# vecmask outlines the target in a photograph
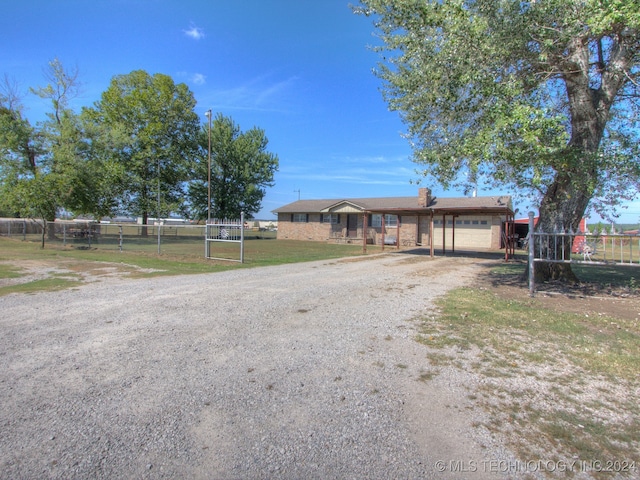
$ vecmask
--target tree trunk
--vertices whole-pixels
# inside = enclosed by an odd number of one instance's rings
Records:
[[[148,235],[148,230],[147,226],[148,220],[148,214],[145,210],[143,213],[142,211],[142,221],[141,236],[143,237],[147,237]]]
[[[580,186],[582,182],[576,182],[569,173],[559,173],[544,197],[541,204],[539,221],[536,227],[537,231],[547,233],[565,233],[578,231],[580,223],[586,210],[590,197]],[[535,276],[535,281],[543,281],[556,280],[574,283],[579,281],[572,269],[570,264],[562,263],[540,262],[536,265]],[[545,258],[570,259],[573,238],[566,236],[567,242],[556,242],[553,237],[549,237],[547,242],[540,245],[537,241],[535,247],[537,257]]]
[[[600,181],[597,155],[604,132],[610,109],[617,91],[623,84],[623,77],[617,73],[602,75],[599,88],[594,88],[590,76],[591,71],[589,43],[587,38],[576,37],[569,42],[566,57],[557,65],[565,84],[571,125],[571,134],[566,150],[559,154],[553,165],[556,171],[556,175],[546,192],[540,206],[540,217],[536,229],[541,232],[549,233],[577,231],[591,199]],[[569,264],[557,263],[543,263],[535,271],[535,281],[557,280],[573,282],[578,281]],[[563,251],[551,251],[552,258],[570,258],[572,242],[566,242]],[[614,49],[611,61],[619,63],[618,68],[624,69],[624,49]],[[541,247],[536,245],[536,254],[545,257],[547,252],[538,250],[557,250],[561,248],[554,242]]]
[[[54,224],[56,216],[55,211],[55,207],[47,208],[41,219],[42,223],[42,231],[41,248],[45,248],[45,238],[51,241],[56,239],[55,233],[55,229]]]
[[[46,219],[43,218],[42,221],[42,226],[41,245],[41,249],[44,249],[45,247],[45,238],[47,230],[47,223]]]

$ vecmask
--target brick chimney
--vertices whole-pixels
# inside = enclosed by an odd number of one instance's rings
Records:
[[[431,193],[430,189],[426,188],[419,188],[418,201],[418,205],[421,207],[428,207],[431,201]]]

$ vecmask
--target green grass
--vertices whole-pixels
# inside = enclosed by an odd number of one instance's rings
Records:
[[[640,267],[598,265],[578,264],[572,264],[571,268],[581,282],[592,284],[602,287],[610,286],[613,287],[628,287],[634,284],[640,287]],[[504,263],[492,269],[492,275],[497,276],[520,276],[524,275],[526,267],[526,262],[523,257],[519,257],[523,261]]]
[[[620,267],[598,266],[597,267],[580,264],[578,265],[573,265],[572,268],[581,282],[596,284],[602,287],[612,286],[613,287],[623,287],[637,289],[640,283],[640,267]]]
[[[18,278],[22,276],[18,267],[11,265],[4,264],[0,264],[0,279]]]
[[[489,348],[504,359],[516,352],[541,361],[553,361],[560,353],[574,363],[595,374],[622,376],[627,379],[634,379],[640,370],[640,327],[638,323],[600,316],[587,317],[569,313],[561,313],[542,308],[535,299],[503,300],[486,290],[462,288],[450,292],[438,302],[442,313],[436,322],[426,322],[419,337],[421,342],[433,347],[453,346],[461,350],[468,350],[472,344],[482,349]],[[535,352],[529,352],[529,343],[524,339],[532,339],[541,345]],[[515,337],[522,341],[514,341]]]
[[[44,291],[54,291],[61,290],[78,286],[80,281],[67,278],[57,278],[53,277],[44,279],[36,280],[24,283],[0,287],[0,296],[12,293],[22,293],[31,294]]]
[[[47,243],[43,250],[38,243],[14,239],[0,238],[0,279],[27,275],[27,271],[21,268],[21,264],[34,262],[54,266],[60,266],[79,273],[104,268],[105,263],[127,272],[129,277],[147,277],[165,275],[199,274],[217,272],[231,269],[246,268],[340,258],[363,256],[361,245],[336,245],[319,242],[312,242],[253,238],[245,241],[245,264],[204,258],[204,242],[202,238],[168,240],[164,239],[161,248],[161,254],[157,254],[157,245],[144,241],[134,251],[132,242],[129,242],[130,249],[123,249],[122,253],[118,249],[88,248],[84,244],[77,246],[69,244],[65,246],[58,243]],[[239,245],[230,243],[214,243],[211,255],[224,258],[239,258]],[[0,295],[16,291],[14,286],[0,287]],[[378,248],[369,246],[368,254],[379,252]],[[58,288],[46,283],[39,283],[45,289]]]

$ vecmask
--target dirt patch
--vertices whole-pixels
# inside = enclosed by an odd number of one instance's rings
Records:
[[[558,312],[573,313],[588,316],[604,316],[626,320],[635,321],[640,320],[640,292],[626,287],[604,287],[590,283],[584,283],[576,285],[568,285],[557,282],[553,282],[537,286],[535,297],[543,307]],[[489,284],[496,295],[501,298],[508,299],[521,300],[529,296],[528,283],[518,276],[495,276]]]
[[[15,267],[16,276],[12,276],[8,278],[0,278],[0,287],[24,284],[53,277],[60,278],[70,278],[87,283],[99,281],[115,280],[127,277],[133,277],[155,271],[151,269],[145,269],[132,265],[120,263],[80,261],[75,259],[67,261],[55,261],[23,260],[18,264],[10,261],[0,262],[2,264]]]

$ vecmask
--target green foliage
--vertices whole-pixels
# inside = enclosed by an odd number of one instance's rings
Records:
[[[417,164],[425,165],[424,174],[447,186],[468,186],[480,179],[488,179],[491,185],[511,186],[541,202],[541,222],[568,228],[583,216],[589,204],[601,213],[636,194],[640,178],[638,155],[638,97],[640,45],[638,0],[547,0],[543,1],[485,0],[364,0],[355,10],[373,18],[383,44],[377,48],[384,56],[376,73],[383,81],[383,93],[391,108],[399,112],[406,124]]]
[[[57,125],[51,121],[38,128],[32,127],[28,121],[22,118],[22,106],[15,92],[5,78],[3,92],[0,96],[0,208],[17,216],[39,219],[42,225],[42,245],[44,246],[46,227],[46,222],[54,220],[56,212],[64,196],[64,166],[57,164],[55,156],[49,147],[60,138],[56,136]],[[60,70],[54,70],[52,62],[49,72],[54,81]],[[64,94],[58,99],[60,104],[64,104],[65,99]]]
[[[102,137],[106,137],[111,144],[116,144],[107,129],[95,127],[87,122],[88,118],[77,115],[68,108],[69,99],[78,91],[77,72],[67,72],[56,58],[45,72],[45,77],[49,82],[45,87],[31,89],[32,93],[51,101],[52,111],[47,114],[48,120],[33,128],[23,117],[19,100],[5,78],[4,91],[0,104],[0,187],[1,193],[0,208],[12,216],[27,217],[50,221],[54,220],[58,210],[62,208],[80,214],[92,214],[98,217],[115,213],[118,195],[122,192],[118,187],[122,172],[107,159],[99,147],[106,142],[97,142]]]
[[[49,64],[44,73],[45,79],[50,82],[44,87],[30,88],[31,92],[44,99],[50,100],[53,110],[49,115],[49,117],[53,123],[60,124],[62,120],[62,115],[69,110],[68,106],[70,99],[74,98],[79,92],[78,72],[77,68],[70,70],[65,68],[58,58],[54,58]]]
[[[640,2],[637,0],[592,0],[587,3],[588,20],[587,21],[589,26],[596,35],[605,35],[609,32],[616,31],[620,31],[623,26],[635,29],[640,29]]]
[[[196,150],[196,137],[198,129],[198,116],[194,113],[195,101],[192,93],[185,84],[175,84],[169,76],[158,74],[152,76],[141,70],[125,75],[120,75],[113,78],[110,85],[94,108],[85,110],[83,114],[94,122],[94,129],[105,128],[110,133],[98,132],[97,138],[101,153],[107,161],[108,170],[115,178],[124,173],[121,186],[123,194],[119,199],[121,210],[132,215],[141,216],[145,224],[150,213],[160,216],[167,216],[172,212],[180,211],[184,205],[183,183],[189,179],[189,162],[193,160]],[[158,189],[160,189],[160,210],[158,213],[157,198]]]
[[[267,151],[268,140],[263,130],[255,127],[243,132],[231,118],[218,114],[212,122],[211,131],[211,218],[239,218],[242,211],[248,219],[258,211],[265,193],[265,187],[273,185],[274,175],[278,168],[278,156]],[[202,219],[207,218],[208,182],[208,124],[200,132],[201,155],[195,169],[195,179],[190,186],[189,191],[190,201],[195,217]]]
[[[96,218],[115,215],[119,209],[119,201],[124,192],[125,166],[119,163],[109,156],[107,145],[112,146],[120,144],[111,129],[104,125],[95,125],[88,114],[84,113],[78,117],[74,117],[74,124],[71,128],[76,138],[71,142],[65,145],[59,145],[59,149],[64,149],[69,168],[65,176],[68,188],[65,208],[78,214],[89,214]]]
[[[79,115],[68,108],[69,101],[78,91],[77,70],[66,70],[58,59],[53,59],[45,73],[47,86],[30,89],[32,93],[50,101],[52,107],[46,121],[34,127],[22,115],[22,108],[14,85],[5,78],[4,84],[0,83],[0,212],[6,215],[40,219],[44,225],[55,218],[58,211],[63,209],[74,214],[89,214],[97,218],[123,213],[141,217],[145,225],[150,215],[165,217],[172,213],[187,213],[189,200],[194,214],[206,218],[208,181],[208,129],[200,127],[193,95],[185,84],[175,84],[169,76],[159,74],[151,75],[141,70],[115,77],[94,108],[85,108]],[[278,157],[266,150],[268,142],[263,130],[255,127],[243,133],[230,118],[218,115],[212,128],[212,210],[215,216],[238,217],[243,210],[248,217],[259,210],[267,186],[273,185],[274,174],[278,167]]]

